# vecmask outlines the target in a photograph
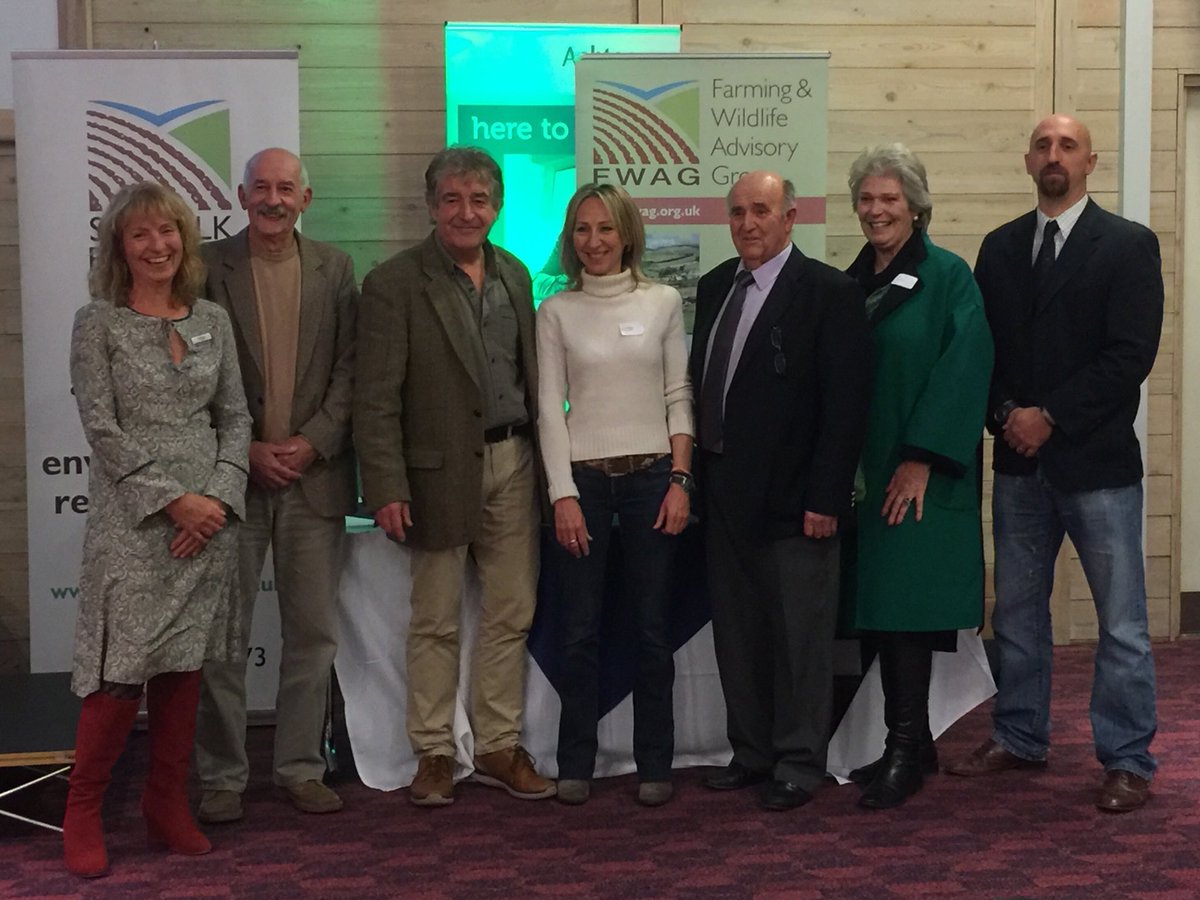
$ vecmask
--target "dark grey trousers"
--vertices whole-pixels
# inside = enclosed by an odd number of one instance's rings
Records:
[[[723,515],[714,489],[705,498],[705,530],[708,581],[712,604],[715,650],[727,711],[727,729],[735,761],[751,770],[770,773],[776,779],[795,783],[813,792],[825,777],[832,702],[832,656],[838,604],[839,568],[839,537],[817,540],[799,536],[756,543]],[[720,477],[720,464],[706,468],[707,487]]]

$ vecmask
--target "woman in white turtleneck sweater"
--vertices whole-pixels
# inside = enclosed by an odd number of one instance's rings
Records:
[[[646,281],[639,266],[646,242],[640,213],[627,192],[613,185],[584,185],[569,202],[562,239],[562,261],[571,289],[547,299],[536,314],[539,366],[539,433],[554,516],[564,597],[562,667],[565,673],[558,743],[558,800],[577,805],[588,800],[597,747],[600,615],[605,593],[604,575],[614,516],[619,519],[626,599],[637,616],[638,650],[634,697],[634,755],[639,777],[638,803],[657,807],[672,797],[674,665],[668,618],[671,570],[677,536],[688,522],[693,415],[680,296],[676,289]]]

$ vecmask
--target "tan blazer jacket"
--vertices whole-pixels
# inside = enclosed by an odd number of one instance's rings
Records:
[[[425,549],[441,549],[468,544],[477,536],[481,514],[483,440],[482,395],[471,342],[478,339],[478,325],[472,322],[432,233],[425,241],[388,259],[365,276],[359,321],[354,414],[354,429],[366,506],[373,511],[394,501],[409,501],[414,522],[406,542]],[[503,249],[494,247],[497,270],[513,305],[517,323],[529,421],[536,432],[536,396],[537,374],[531,280],[524,264]],[[540,457],[534,466],[542,485]]]
[[[291,432],[306,437],[320,455],[299,482],[307,500],[321,516],[339,516],[354,512],[357,492],[350,420],[351,414],[358,295],[351,258],[336,247],[298,236],[301,264],[301,300],[296,377],[291,420]],[[254,426],[253,439],[261,440],[264,383],[261,341],[247,230],[229,238],[202,245],[201,252],[207,268],[206,296],[226,309],[233,324],[243,381]]]

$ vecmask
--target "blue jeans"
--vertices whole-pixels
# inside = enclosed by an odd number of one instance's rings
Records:
[[[996,603],[992,622],[1000,658],[997,697],[993,713],[994,739],[1007,750],[1027,760],[1043,760],[1049,751],[1052,643],[1049,600],[1053,584],[1055,560],[1065,532],[1077,550],[1094,599],[1099,626],[1090,709],[1096,756],[1106,770],[1126,770],[1150,780],[1158,765],[1148,749],[1156,732],[1155,673],[1148,632],[1142,545],[1142,485],[1073,493],[1058,491],[1039,474],[1028,476],[995,475],[993,492]]]
[[[647,469],[614,477],[592,468],[577,465],[572,471],[590,538],[590,554],[577,559],[560,547],[557,555],[561,569],[564,604],[562,666],[567,675],[559,692],[562,705],[557,752],[560,779],[588,779],[592,776],[598,744],[600,619],[605,590],[606,561],[613,534],[613,516],[619,517],[623,566],[622,585],[637,621],[638,647],[634,690],[634,757],[640,781],[669,781],[674,745],[673,702],[674,663],[669,624],[670,580],[677,539],[652,528],[668,486],[672,460],[666,456]]]

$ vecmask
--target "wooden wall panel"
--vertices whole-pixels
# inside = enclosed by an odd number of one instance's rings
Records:
[[[443,66],[417,67],[413,66],[371,69],[345,68],[324,69],[302,66],[300,73],[300,89],[307,111],[350,111],[357,112],[400,110],[445,111],[445,82]]]
[[[698,52],[721,51],[831,51],[833,68],[897,69],[986,68],[1029,69],[1031,62],[1030,50],[1034,40],[1034,29],[1030,27],[950,26],[906,30],[885,24],[812,26],[794,30],[782,28],[765,18],[762,24],[748,23],[717,25],[683,23],[685,49]],[[739,8],[754,7],[754,3],[742,3]]]
[[[18,253],[16,226],[17,209],[14,144],[0,141],[0,673],[27,671],[29,666],[25,474],[24,411]]]
[[[944,68],[923,70],[899,69],[882,79],[880,70],[871,68],[855,69],[847,68],[838,72],[838,78],[830,83],[829,105],[844,110],[875,110],[886,109],[920,111],[969,109],[978,106],[982,95],[990,110],[1028,110],[1033,87],[1033,74],[1031,69],[994,69],[981,79],[977,70]]]
[[[1200,69],[1200,42],[1196,42],[1196,28],[1171,27],[1167,28],[1156,28],[1153,37],[1155,60],[1170,59],[1177,68],[1194,70]],[[1120,29],[1116,27],[1079,28],[1079,68],[1119,68],[1119,55]]]
[[[395,24],[391,25],[345,24],[314,26],[287,22],[279,24],[220,24],[113,22],[96,22],[95,37],[97,49],[120,48],[150,49],[156,41],[160,50],[193,49],[213,50],[240,49],[299,51],[302,66],[308,68],[330,68],[369,69],[403,66],[432,67],[441,65],[443,56],[441,24]]]
[[[1114,69],[1103,68],[1099,69],[1083,69],[1078,72],[1076,99],[1076,109],[1081,112],[1093,110],[1113,110],[1118,108],[1120,93],[1120,72]],[[1177,72],[1173,69],[1154,69],[1152,84],[1152,108],[1156,110],[1175,110],[1177,103]]]
[[[1154,24],[1156,29],[1174,27],[1200,28],[1200,5],[1193,0],[1154,0]],[[1093,0],[1081,5],[1077,13],[1077,22],[1080,27],[1118,27],[1120,23],[1121,0]]]
[[[239,3],[186,0],[92,0],[96,26],[135,23],[214,25],[232,29],[251,24],[323,26],[351,24],[374,26],[381,25],[440,24],[446,21],[497,22],[635,22],[639,3],[634,0],[590,0],[585,5],[573,0],[435,0],[429,3],[410,0],[251,0]]]
[[[899,33],[911,34],[946,26],[961,25],[1003,26],[1010,25],[1032,25],[1035,20],[1034,3],[1029,0],[992,0],[986,3],[947,3],[942,0],[922,0],[903,2],[892,0],[857,0],[852,4],[829,3],[825,0],[790,0],[783,2],[756,0],[732,4],[725,0],[685,0],[674,5],[680,18],[667,20],[700,23],[768,23],[781,26],[791,24],[808,26],[823,25],[857,28],[868,26],[890,27]]]
[[[57,0],[59,49],[84,49],[91,46],[92,38],[91,0]]]
[[[1151,606],[1152,632],[1159,632],[1161,616],[1166,615],[1172,633],[1177,632],[1179,624],[1180,568],[1181,554],[1195,549],[1181,547],[1181,499],[1179,487],[1182,467],[1182,445],[1179,396],[1182,384],[1182,328],[1175,327],[1181,316],[1200,314],[1195,298],[1183,298],[1182,293],[1182,263],[1172,265],[1167,277],[1169,334],[1165,334],[1160,351],[1160,378],[1151,380],[1152,403],[1156,395],[1171,400],[1169,417],[1159,409],[1159,421],[1169,422],[1169,429],[1158,430],[1158,444],[1151,463],[1170,488],[1157,509],[1158,518],[1171,522],[1169,553],[1157,546],[1152,550],[1159,574],[1152,597],[1167,596],[1169,603]],[[1185,76],[1195,77],[1200,71],[1200,4],[1191,0],[1158,0],[1155,4],[1155,22],[1153,54],[1156,71],[1162,70],[1180,86]],[[1172,263],[1182,251],[1182,196],[1177,194],[1176,211],[1177,221],[1172,230]],[[1177,151],[1177,191],[1182,190],[1183,135],[1179,133],[1170,148]],[[1150,408],[1152,427],[1156,410],[1153,404]],[[1169,460],[1169,467],[1159,463],[1164,459]],[[1177,90],[1177,100],[1184,95]]]

